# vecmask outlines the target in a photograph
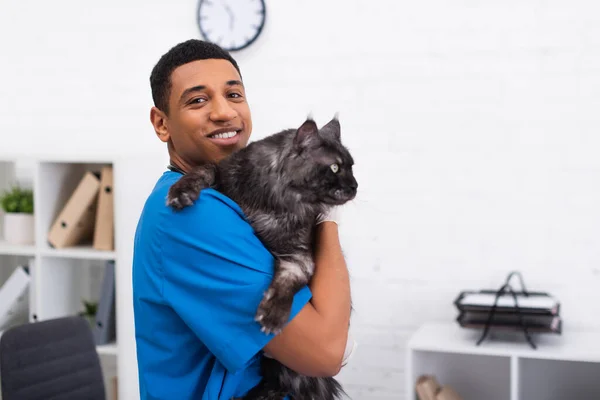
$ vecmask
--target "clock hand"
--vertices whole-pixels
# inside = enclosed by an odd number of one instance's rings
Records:
[[[230,7],[226,4],[225,3],[225,8],[226,10],[229,15],[230,19],[230,30],[233,30],[234,15]]]

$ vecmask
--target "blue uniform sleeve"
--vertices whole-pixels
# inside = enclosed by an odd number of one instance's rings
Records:
[[[259,304],[273,277],[273,257],[260,241],[236,204],[211,189],[203,191],[195,204],[180,211],[172,211],[167,217],[168,222],[162,227],[164,240],[160,246],[163,260],[163,296],[165,300],[225,367],[232,372],[241,368],[275,336],[261,332],[261,326],[254,319]],[[306,285],[295,295],[290,321],[311,298],[310,290]]]

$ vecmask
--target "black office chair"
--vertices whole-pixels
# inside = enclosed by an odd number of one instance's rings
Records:
[[[72,316],[15,326],[6,330],[0,338],[0,375],[2,400],[105,400],[105,392],[102,369],[89,323],[82,317]]]

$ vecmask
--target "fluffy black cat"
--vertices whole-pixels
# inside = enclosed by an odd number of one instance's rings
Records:
[[[274,276],[258,307],[255,319],[261,324],[262,330],[268,333],[279,333],[288,320],[295,293],[308,283],[314,271],[312,248],[315,223],[319,214],[327,213],[331,207],[344,204],[356,197],[358,185],[352,170],[354,161],[349,151],[341,142],[340,124],[337,116],[320,129],[310,116],[298,129],[288,129],[252,143],[216,164],[210,164],[195,168],[177,181],[169,190],[167,204],[178,210],[195,203],[202,189],[211,187],[232,199],[240,206],[261,241],[274,257]],[[263,381],[243,399],[280,400],[288,393],[292,399],[329,400],[339,398],[343,393],[341,386],[335,379],[302,376],[273,359],[264,357],[262,365]]]

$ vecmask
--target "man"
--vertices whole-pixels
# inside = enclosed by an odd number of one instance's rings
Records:
[[[350,314],[350,293],[348,273],[340,247],[336,222],[326,219],[316,227],[315,274],[310,284],[296,294],[288,324],[279,335],[265,334],[254,318],[259,303],[272,278],[274,259],[254,234],[238,205],[223,195],[211,189],[204,190],[195,204],[177,213],[165,205],[168,188],[193,167],[209,161],[217,161],[247,145],[252,129],[252,120],[241,75],[236,61],[218,46],[197,40],[188,40],[170,49],[156,64],[150,78],[154,105],[149,116],[159,139],[167,144],[171,165],[159,178],[144,207],[135,236],[133,271],[134,310],[141,399],[229,399],[243,396],[260,381],[260,360],[264,353],[302,374],[317,376],[333,376],[340,370],[346,347]]]

